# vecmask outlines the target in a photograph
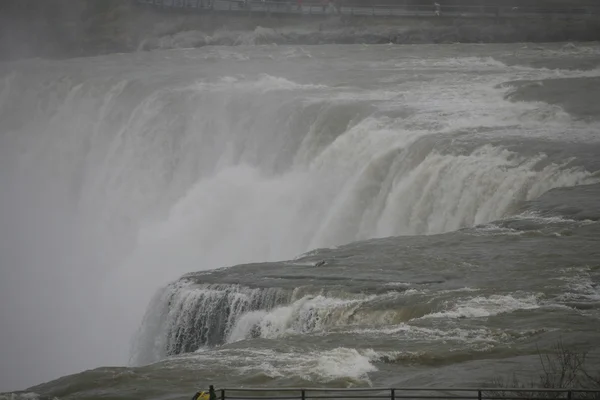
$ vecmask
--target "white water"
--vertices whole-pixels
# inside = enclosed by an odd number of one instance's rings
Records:
[[[522,310],[535,309],[540,307],[538,299],[533,295],[518,296],[508,295],[493,295],[488,297],[482,297],[480,296],[460,301],[456,304],[449,306],[447,310],[426,315],[422,318],[477,318],[493,316],[499,314],[512,312],[516,310]]]
[[[343,347],[337,347],[326,351],[304,351],[297,349],[288,349],[284,351],[279,351],[268,349],[217,349],[213,352],[200,351],[182,357],[193,361],[190,366],[204,365],[211,362],[217,370],[224,365],[234,368],[235,372],[241,376],[251,376],[258,373],[263,374],[271,378],[284,377],[288,379],[300,378],[309,382],[324,383],[338,379],[352,383],[370,384],[368,373],[378,370],[373,363],[384,357],[394,357],[395,353],[388,354],[376,352],[371,349],[358,349]]]
[[[345,300],[320,296],[306,296],[287,306],[279,307],[271,311],[253,311],[245,314],[237,320],[227,339],[229,343],[251,338],[251,332],[258,327],[261,338],[276,338],[288,334],[299,334],[321,330],[326,325],[347,324],[347,320],[365,300]]]
[[[380,295],[345,295],[344,299],[322,291],[317,294],[305,294],[298,290],[289,293],[279,289],[250,289],[234,285],[200,285],[180,281],[168,286],[155,297],[150,305],[136,344],[133,361],[137,364],[156,362],[170,355],[193,351],[209,346],[234,343],[255,338],[276,339],[301,335],[325,335],[337,332],[346,332],[381,335],[402,334],[404,340],[417,338],[421,340],[442,337],[447,340],[487,341],[494,340],[491,333],[481,329],[473,331],[457,329],[441,330],[408,325],[409,322],[438,319],[486,318],[500,314],[540,308],[542,303],[538,296],[526,293],[517,293],[501,295],[459,297],[437,304],[434,297],[443,295],[444,291],[437,292],[428,302],[409,303],[403,306],[399,299],[420,293],[415,291],[385,293]],[[179,341],[190,345],[201,333],[214,336],[211,344],[205,337],[191,349],[184,351],[176,348]],[[383,309],[369,307],[383,302],[395,302],[396,306]],[[457,293],[467,293],[471,290],[460,289]]]
[[[414,104],[426,107],[422,113],[396,119],[372,113],[359,119],[344,107],[366,108],[364,101],[390,100],[390,93],[406,96],[406,88],[368,91],[345,87],[338,90],[318,81],[306,85],[286,78],[266,75],[221,75],[216,67],[207,78],[195,69],[128,74],[101,64],[79,60],[73,65],[57,63],[27,72],[16,72],[1,80],[0,92],[0,259],[2,267],[0,303],[10,305],[0,310],[3,329],[0,358],[12,361],[2,365],[0,387],[21,387],[67,373],[104,364],[122,364],[128,361],[129,342],[155,289],[183,273],[247,262],[290,258],[307,250],[378,236],[443,232],[502,217],[519,201],[533,198],[553,187],[586,183],[592,179],[587,171],[550,162],[537,169],[544,156],[524,157],[487,144],[456,154],[418,140],[435,133],[516,123],[519,107],[503,102],[500,91],[480,91],[481,83],[474,87],[475,101],[454,101],[469,92],[453,93],[453,86],[428,103],[433,88],[415,89]],[[489,110],[482,120],[471,119],[483,109]]]

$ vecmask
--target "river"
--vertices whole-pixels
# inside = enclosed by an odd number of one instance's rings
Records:
[[[598,363],[600,319],[600,228],[599,45],[595,43],[519,44],[249,46],[164,50],[61,60],[33,59],[0,63],[0,295],[2,328],[0,390],[16,390],[64,376],[26,391],[64,399],[118,398],[143,399],[189,398],[199,386],[470,386],[515,373],[536,376],[537,351],[548,351],[560,339],[568,347],[592,351],[589,362]]]

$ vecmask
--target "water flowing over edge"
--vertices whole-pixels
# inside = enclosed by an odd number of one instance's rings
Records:
[[[431,119],[441,110],[430,104],[431,93],[415,94],[405,101],[426,111],[415,114],[408,106],[399,119],[396,110],[374,109],[370,103],[398,100],[394,92],[378,90],[357,94],[353,87],[331,96],[328,85],[297,82],[272,75],[222,77],[219,81],[176,84],[169,89],[150,87],[140,80],[97,77],[88,81],[66,78],[40,84],[41,90],[28,90],[24,75],[17,73],[5,77],[1,93],[2,119],[9,129],[2,142],[6,149],[20,149],[1,162],[21,166],[24,180],[7,180],[16,190],[4,196],[14,202],[38,184],[53,183],[51,202],[77,210],[82,220],[68,221],[74,239],[82,223],[87,228],[101,220],[121,235],[112,245],[122,246],[130,240],[140,247],[129,258],[130,271],[123,281],[123,292],[136,291],[140,274],[153,275],[151,285],[142,284],[147,299],[149,287],[174,279],[183,272],[252,260],[276,260],[316,247],[331,246],[372,237],[441,233],[502,218],[523,201],[533,200],[550,189],[596,182],[598,177],[568,158],[555,159],[539,151],[532,155],[508,150],[501,144],[448,140],[442,135],[482,127],[502,128],[515,122],[506,120],[517,115],[535,136],[537,127],[548,122],[547,114],[537,115],[540,106],[514,105],[503,100],[503,90],[490,88],[488,83],[469,89],[474,97],[490,98],[499,105],[492,116],[474,104],[457,104],[451,111],[463,116],[450,121]],[[223,257],[232,243],[242,243],[249,238],[257,238],[236,253]],[[204,230],[203,226],[216,226],[224,222],[239,229],[217,232]],[[552,107],[541,107],[560,121],[569,117]],[[152,180],[128,175],[127,171],[142,171],[156,177]],[[139,237],[133,233],[146,213],[154,215],[144,223]],[[140,308],[146,300],[134,299],[123,308]],[[206,248],[198,249],[189,235],[207,242]],[[162,271],[166,261],[179,266],[177,271]],[[34,118],[24,118],[24,110],[36,109]],[[450,94],[436,93],[440,103],[451,98]],[[268,314],[245,317],[267,322]],[[252,107],[257,92],[264,103]],[[231,243],[222,243],[218,236],[231,237]],[[288,226],[298,226],[291,240]],[[483,65],[497,65],[490,61],[473,59]],[[19,134],[25,131],[39,135],[34,138]],[[23,196],[39,207],[34,196]],[[303,93],[302,102],[290,94]],[[291,207],[298,212],[276,211]],[[43,228],[46,216],[36,222]],[[107,240],[103,232],[92,232]],[[93,117],[79,120],[75,115]],[[164,131],[175,133],[165,138]],[[3,215],[9,222],[14,216]]]

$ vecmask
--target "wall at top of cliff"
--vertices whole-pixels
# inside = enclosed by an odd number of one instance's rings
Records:
[[[315,44],[447,43],[588,41],[600,39],[600,18],[573,19],[573,20],[501,18],[474,19],[466,18],[413,18],[341,17],[290,16],[284,17],[226,13],[176,12],[137,5],[135,0],[3,0],[0,4],[0,60],[37,57],[48,58],[66,58],[142,50],[200,47],[209,45],[296,44],[306,45]]]

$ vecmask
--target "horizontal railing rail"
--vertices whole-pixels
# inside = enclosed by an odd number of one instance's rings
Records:
[[[575,400],[600,400],[600,389],[556,389],[526,388],[496,388],[491,387],[487,388],[225,388],[214,391],[218,400],[297,400],[330,399],[422,399],[455,400],[532,400],[536,399]]]
[[[446,5],[436,8],[433,3],[385,5],[383,4],[361,5],[337,1],[306,0],[302,1],[294,0],[265,1],[259,0],[136,0],[140,4],[158,7],[164,9],[184,9],[202,11],[223,11],[236,12],[323,15],[376,16],[412,16],[467,17],[513,17],[544,18],[548,17],[561,18],[580,18],[600,15],[600,6],[548,7],[513,7],[500,4],[496,5]]]

